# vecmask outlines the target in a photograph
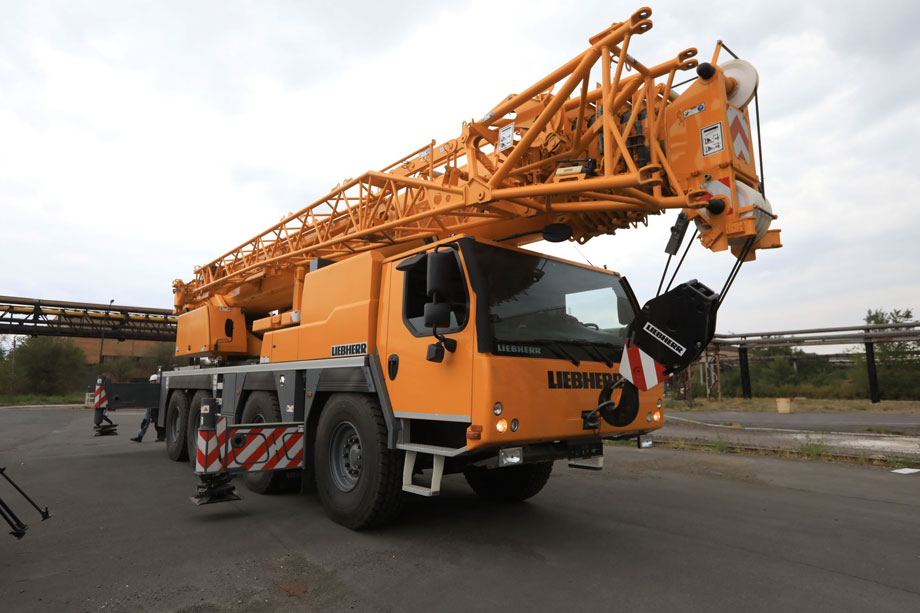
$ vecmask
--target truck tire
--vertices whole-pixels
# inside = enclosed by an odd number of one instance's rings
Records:
[[[505,502],[521,502],[539,493],[547,483],[553,468],[553,462],[541,462],[509,467],[488,469],[480,467],[469,467],[464,470],[464,475],[468,483],[478,496],[486,500]]]
[[[188,461],[187,432],[189,402],[187,394],[180,390],[176,390],[171,393],[167,403],[167,411],[165,424],[166,428],[166,446],[168,457],[174,461]]]
[[[195,468],[197,452],[197,436],[200,423],[201,407],[203,400],[209,396],[208,392],[199,389],[193,396],[189,405],[187,423],[187,432],[186,436],[187,442],[188,456]]]
[[[314,452],[314,465],[318,494],[327,515],[334,521],[351,529],[358,530],[379,526],[394,520],[400,513],[404,504],[402,481],[403,453],[387,447],[387,428],[379,405],[373,397],[361,394],[339,393],[330,397],[319,419]]]
[[[257,391],[251,393],[246,402],[241,417],[241,423],[245,424],[258,423],[276,423],[282,421],[280,406],[276,394],[264,391]],[[245,474],[244,480],[249,490],[260,494],[270,494],[280,492],[285,476],[282,470],[249,472]]]

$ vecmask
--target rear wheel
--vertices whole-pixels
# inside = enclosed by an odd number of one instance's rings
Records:
[[[377,401],[369,396],[358,394],[336,394],[330,397],[319,419],[314,454],[314,463],[318,495],[328,516],[341,525],[358,530],[382,525],[396,518],[402,509],[404,502],[401,486],[403,459],[402,452],[388,448],[386,424]]]
[[[186,437],[188,453],[188,457],[194,462],[197,454],[197,442],[198,430],[200,423],[201,408],[203,400],[210,396],[207,392],[200,390],[194,394],[189,405],[187,423],[187,430]]]
[[[547,483],[553,468],[553,462],[542,462],[509,467],[488,469],[480,467],[469,467],[464,470],[464,475],[467,481],[474,491],[483,499],[504,502],[519,502],[527,499],[539,493]]]
[[[270,423],[282,422],[280,406],[276,394],[264,391],[258,391],[252,393],[246,401],[241,418],[241,423],[247,424]],[[262,494],[268,494],[277,492],[281,489],[285,476],[283,471],[271,470],[273,471],[259,471],[246,473],[244,480],[247,486],[251,491]]]
[[[166,444],[168,457],[174,461],[184,461],[188,460],[187,433],[187,428],[189,401],[187,394],[180,390],[176,390],[171,393],[167,404],[166,427]]]

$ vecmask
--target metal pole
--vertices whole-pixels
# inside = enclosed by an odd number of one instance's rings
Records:
[[[752,398],[751,386],[748,359],[748,352],[746,347],[742,346],[739,349],[739,357],[741,377],[742,393],[743,398],[748,399]]]
[[[874,344],[870,342],[865,344],[869,386],[871,402],[874,404],[880,403],[880,395],[877,376],[875,356],[874,353]]]
[[[716,374],[717,392],[717,398],[720,403],[722,400],[721,375],[720,353],[720,349],[718,345],[715,346]]]

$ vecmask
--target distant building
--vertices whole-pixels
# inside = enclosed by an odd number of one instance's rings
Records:
[[[131,357],[135,358],[152,357],[163,351],[162,346],[172,346],[174,343],[158,341],[120,340],[107,338],[103,340],[96,338],[71,338],[85,354],[87,364],[99,364],[100,358],[103,362],[119,357]]]

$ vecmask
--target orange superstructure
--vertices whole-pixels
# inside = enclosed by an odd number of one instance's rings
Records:
[[[258,491],[271,490],[294,464],[315,475],[323,504],[334,520],[354,528],[377,524],[394,516],[402,492],[436,495],[443,472],[463,472],[477,493],[489,498],[524,499],[538,492],[557,458],[568,458],[573,465],[601,467],[603,438],[645,438],[662,424],[662,382],[695,359],[712,337],[720,295],[695,281],[669,288],[641,308],[626,280],[616,273],[527,251],[520,247],[539,240],[582,242],[641,224],[671,208],[680,214],[666,252],[675,254],[691,221],[703,247],[734,252],[738,266],[761,249],[780,247],[779,231],[768,229],[774,217],[755,164],[755,142],[748,106],[756,95],[757,70],[740,59],[719,63],[721,41],[709,63],[700,64],[692,47],[659,64],[645,65],[627,53],[631,39],[651,29],[651,9],[644,8],[589,39],[589,48],[519,93],[508,95],[479,119],[463,122],[458,137],[430,142],[380,170],[366,172],[211,262],[197,268],[191,281],[174,283],[178,328],[177,354],[217,360],[216,368],[164,373],[163,403],[171,457],[195,456],[207,503],[227,484],[214,480],[226,471],[250,472],[250,485]],[[698,78],[682,92],[675,83],[678,74],[696,69]],[[204,405],[209,417],[200,432],[196,423]]]

